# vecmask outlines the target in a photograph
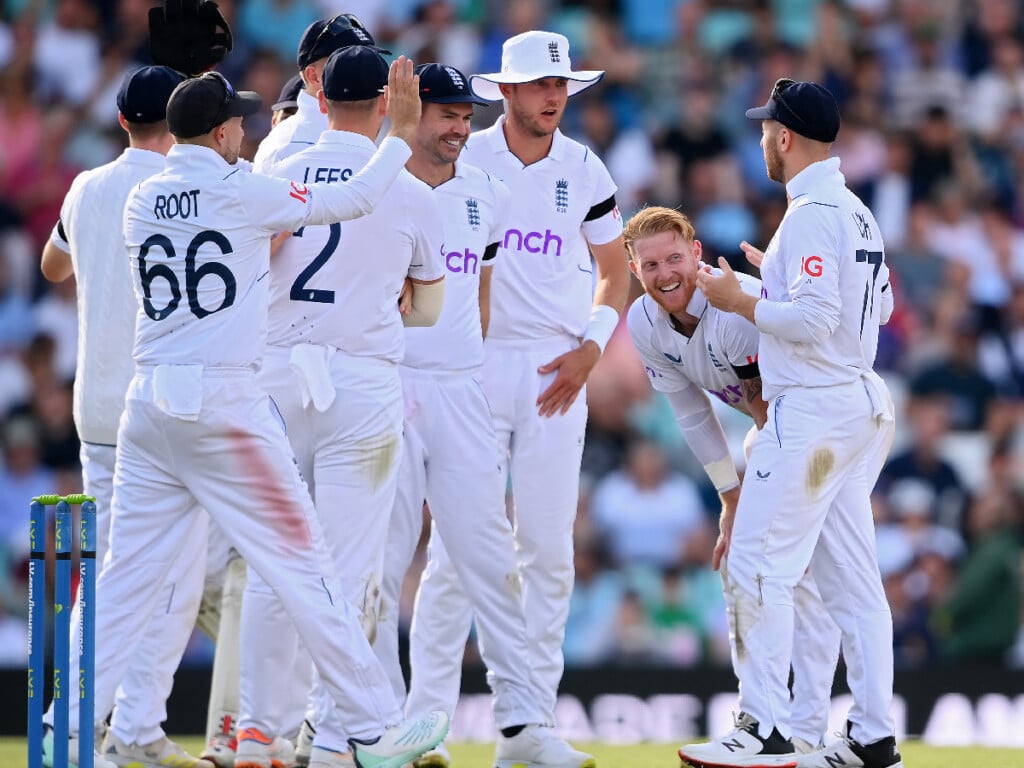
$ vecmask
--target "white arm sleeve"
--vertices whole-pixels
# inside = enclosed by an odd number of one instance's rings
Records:
[[[781,226],[779,254],[787,281],[794,287],[790,301],[773,301],[763,298],[755,307],[755,324],[759,330],[790,342],[814,343],[823,341],[831,336],[839,324],[841,304],[839,285],[839,246],[834,232],[835,226],[833,220],[815,206],[805,206],[786,218]],[[809,273],[804,273],[804,257],[820,260],[820,273],[807,280]]]
[[[731,457],[724,431],[713,409],[706,393],[694,385],[678,391],[664,393],[672,409],[681,431],[688,445],[702,465],[706,466],[728,459],[731,463]]]

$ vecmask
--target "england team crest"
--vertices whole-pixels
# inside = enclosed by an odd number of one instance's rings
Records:
[[[472,198],[468,198],[465,202],[466,207],[467,219],[468,224],[472,229],[474,231],[478,231],[480,224],[480,214],[478,204],[476,200]]]
[[[555,188],[555,204],[557,212],[562,213],[567,213],[569,202],[569,184],[567,180],[563,178],[556,181]]]

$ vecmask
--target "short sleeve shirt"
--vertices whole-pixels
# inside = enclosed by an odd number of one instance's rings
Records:
[[[372,213],[359,219],[326,226],[314,226],[295,231],[271,261],[269,344],[286,347],[305,342],[329,345],[353,355],[379,358],[399,363],[406,344],[397,302],[407,276],[428,283],[444,277],[442,214],[433,190],[404,170]],[[342,184],[366,165],[376,148],[367,137],[344,131],[325,131],[315,146],[288,158],[276,166],[284,175],[310,183]]]
[[[420,368],[451,370],[477,369],[483,362],[483,352],[479,300],[480,271],[494,267],[496,250],[504,235],[506,219],[510,203],[510,193],[505,185],[472,165],[460,161],[455,164],[455,176],[432,190],[438,202],[444,230],[445,299],[439,319],[433,327],[406,329],[405,365]]]
[[[594,276],[588,242],[599,245],[611,242],[622,233],[621,217],[614,205],[615,185],[601,160],[587,147],[555,131],[549,155],[526,167],[509,149],[503,132],[504,116],[493,127],[471,135],[462,158],[508,185],[512,197],[508,220],[493,280],[489,338],[523,340],[565,335],[583,337],[592,307]]]
[[[740,381],[757,375],[759,333],[754,325],[739,315],[720,311],[711,306],[699,290],[695,291],[687,309],[688,313],[700,319],[691,337],[687,337],[674,328],[669,314],[647,295],[639,297],[629,309],[627,320],[629,331],[654,388],[665,393],[678,392],[694,384],[727,404],[749,415]],[[760,282],[755,278],[745,275],[738,275],[744,291],[755,296],[760,294]]]

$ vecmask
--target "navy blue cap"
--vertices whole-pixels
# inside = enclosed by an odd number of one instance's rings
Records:
[[[319,19],[308,26],[300,40],[296,61],[300,70],[317,60],[327,57],[340,48],[351,46],[371,46],[381,53],[390,54],[388,50],[377,48],[373,37],[355,15],[342,13],[329,20]]]
[[[170,132],[177,138],[194,138],[208,133],[221,124],[234,117],[247,117],[256,113],[262,106],[261,96],[252,91],[235,91],[227,79],[217,72],[207,72],[197,77],[188,79],[175,88],[168,101],[166,116]]]
[[[815,82],[803,82],[782,78],[776,82],[770,97],[766,105],[746,110],[746,117],[755,120],[775,120],[796,133],[816,141],[831,143],[836,139],[840,126],[840,115],[837,103],[830,91]]]
[[[333,101],[355,101],[371,99],[383,93],[388,81],[389,65],[382,55],[376,48],[369,46],[348,46],[333,53],[328,60],[323,71],[322,86],[325,99]]]
[[[118,91],[116,98],[118,109],[128,122],[139,123],[153,123],[165,120],[167,103],[173,90],[184,80],[184,75],[166,66],[146,66],[131,73],[125,77]]]
[[[277,102],[272,105],[272,111],[277,111],[292,108],[297,108],[297,104],[298,94],[304,89],[304,84],[300,75],[295,75],[286,82],[281,91]]]
[[[421,102],[428,103],[451,104],[455,103],[474,104],[490,107],[490,103],[477,96],[470,87],[464,74],[454,67],[438,63],[428,63],[415,66],[415,73],[420,76],[419,90]]]

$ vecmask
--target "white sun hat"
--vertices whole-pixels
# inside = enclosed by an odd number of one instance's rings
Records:
[[[567,38],[560,34],[543,31],[529,31],[510,38],[502,45],[502,72],[473,75],[470,79],[472,89],[480,97],[488,101],[501,101],[502,97],[499,85],[525,83],[548,77],[564,78],[568,80],[568,95],[572,96],[594,85],[602,79],[605,73],[597,70],[572,71],[569,55],[569,43]]]

